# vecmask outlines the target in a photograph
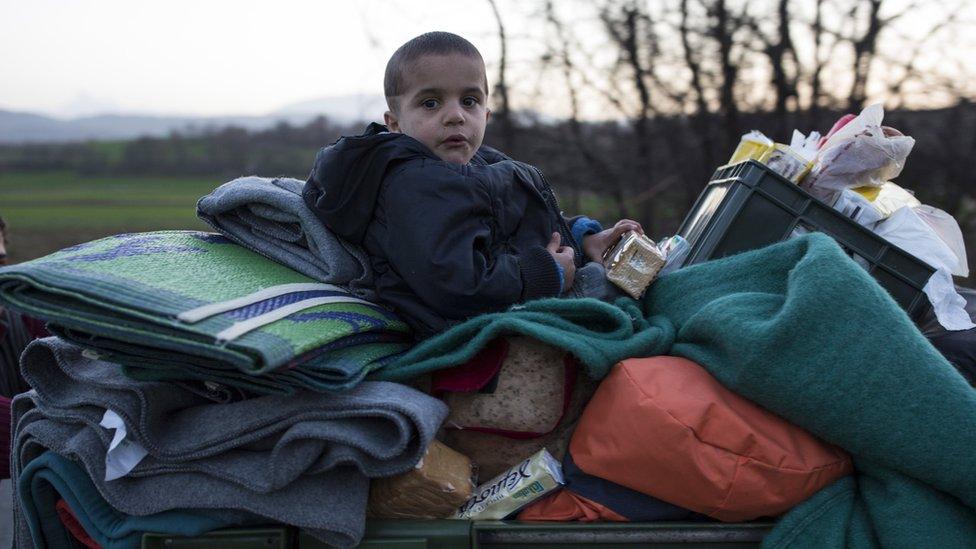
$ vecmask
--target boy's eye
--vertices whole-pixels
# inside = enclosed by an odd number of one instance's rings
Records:
[[[465,97],[462,101],[462,104],[467,107],[476,106],[479,102],[479,100],[475,97],[471,96],[467,96],[469,97]]]
[[[438,101],[434,99],[425,99],[421,104],[424,108],[431,109],[436,108],[438,105]]]

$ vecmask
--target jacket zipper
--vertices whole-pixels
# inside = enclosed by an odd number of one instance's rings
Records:
[[[543,172],[539,168],[525,163],[526,166],[530,166],[540,177],[543,187],[543,198],[549,208],[555,211],[558,221],[559,231],[564,241],[569,242],[574,251],[576,267],[583,265],[583,254],[580,247],[573,237],[572,232],[565,220],[563,213],[559,206],[554,193],[551,188]]]

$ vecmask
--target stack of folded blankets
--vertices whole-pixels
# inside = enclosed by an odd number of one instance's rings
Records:
[[[118,235],[68,248],[40,259],[0,269],[0,303],[45,322],[54,336],[31,343],[19,365],[32,390],[17,397],[12,406],[11,472],[15,483],[15,540],[17,547],[139,547],[143,532],[195,535],[225,526],[270,523],[294,524],[332,546],[354,546],[363,536],[369,479],[406,473],[418,464],[448,411],[443,402],[402,384],[364,380],[392,367],[413,341],[408,326],[389,311],[367,300],[370,274],[364,254],[333,236],[303,208],[298,181],[245,178],[226,184],[200,202],[199,215],[224,234],[178,231]]]
[[[401,384],[368,381],[349,391],[331,396],[301,390],[289,395],[267,395],[225,402],[221,397],[166,382],[139,381],[126,377],[117,366],[56,337],[33,342],[22,357],[22,371],[34,390],[18,396],[13,403],[14,434],[12,467],[20,507],[18,544],[30,536],[36,546],[62,547],[70,532],[54,511],[62,499],[83,530],[103,547],[139,547],[143,531],[195,535],[223,526],[274,521],[299,526],[323,541],[340,546],[354,545],[363,533],[369,478],[406,473],[419,461],[446,413],[446,405]]]

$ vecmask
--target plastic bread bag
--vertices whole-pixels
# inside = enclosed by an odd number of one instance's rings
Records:
[[[809,176],[803,181],[802,186],[817,196],[847,188],[867,186],[879,187],[900,174],[906,159],[914,146],[915,140],[892,129],[882,127],[883,109],[879,103],[868,107],[829,137],[823,144],[818,153],[817,160]]]
[[[952,278],[952,270],[956,267],[959,260],[955,253],[913,208],[903,207],[877,226],[875,232],[893,244],[937,269],[923,289],[933,307],[938,322],[947,330],[953,331],[964,330],[976,327],[965,309],[966,301],[956,290]]]
[[[606,270],[606,278],[635,299],[640,299],[648,287],[656,278],[666,262],[663,252],[659,249],[658,245],[645,235],[641,235],[634,231],[628,231],[622,235],[618,242],[604,253],[604,266]]]

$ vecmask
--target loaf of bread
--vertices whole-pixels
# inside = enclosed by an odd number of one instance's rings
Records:
[[[508,337],[508,353],[498,374],[497,385],[492,393],[447,393],[442,397],[451,410],[445,424],[449,428],[467,428],[474,427],[530,433],[547,433],[555,427],[563,413],[566,379],[564,359],[566,352],[528,337]],[[520,459],[533,452],[518,455]]]
[[[429,446],[425,455],[413,470],[394,477],[375,479],[371,482],[367,511],[368,517],[377,518],[438,519],[452,516],[472,495],[474,487],[472,461],[467,457],[435,440]]]

